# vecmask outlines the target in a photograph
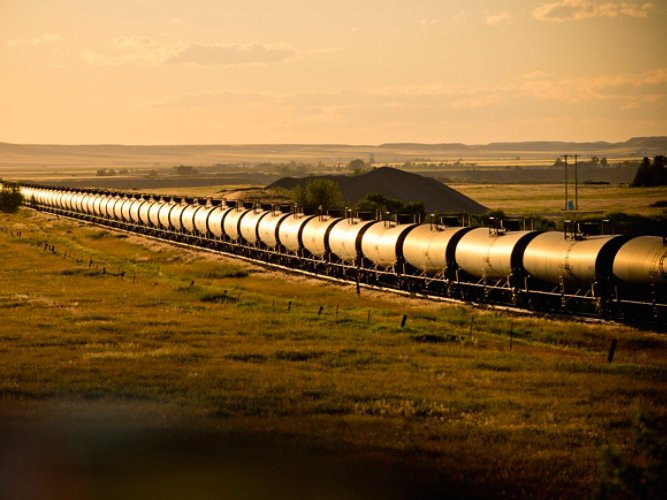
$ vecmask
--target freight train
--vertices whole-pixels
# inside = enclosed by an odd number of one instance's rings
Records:
[[[256,261],[365,285],[394,289],[415,294],[545,312],[609,319],[664,329],[667,317],[667,239],[659,236],[587,235],[579,222],[568,223],[564,231],[542,231],[510,226],[506,221],[496,220],[488,227],[467,227],[445,217],[424,224],[398,217],[394,220],[379,220],[347,209],[340,213],[320,213],[301,210],[293,206],[273,206],[212,199],[198,199],[30,185],[22,185],[21,190],[26,204],[37,209],[186,244],[209,248]]]

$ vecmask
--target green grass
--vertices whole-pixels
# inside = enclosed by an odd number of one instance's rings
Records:
[[[135,237],[117,238],[116,233],[24,210],[17,214],[0,216],[0,427],[24,429],[59,415],[75,433],[103,434],[137,425],[140,436],[186,436],[188,442],[261,443],[260,449],[292,449],[296,456],[325,456],[336,463],[383,471],[382,478],[405,485],[405,497],[417,484],[433,491],[468,496],[504,491],[507,497],[589,496],[599,482],[603,443],[613,443],[621,452],[630,452],[631,423],[640,401],[657,418],[663,432],[667,409],[667,339],[662,335],[621,326],[554,321],[527,316],[515,316],[364,291],[357,297],[353,286],[338,286],[266,270],[210,254],[193,252]],[[606,362],[610,340],[618,338],[617,352],[612,364]],[[134,455],[131,451],[116,463],[98,449],[96,457],[116,464]],[[132,473],[117,464],[124,481],[131,481]],[[21,231],[21,239],[12,238],[8,230]],[[55,246],[55,253],[43,249],[44,242]],[[399,327],[404,313],[409,317],[405,327]]]

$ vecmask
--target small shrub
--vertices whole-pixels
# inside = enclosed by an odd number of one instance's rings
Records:
[[[0,192],[0,211],[7,213],[14,213],[18,211],[19,206],[23,203],[24,199],[20,191],[19,185],[16,183],[9,183],[5,182]]]

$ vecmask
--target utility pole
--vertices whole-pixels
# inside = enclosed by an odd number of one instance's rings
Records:
[[[575,177],[575,210],[579,211],[578,210],[578,173],[577,169],[578,165],[577,161],[578,155],[576,154],[574,155],[575,161],[574,167]]]
[[[568,168],[567,160],[568,156],[566,153],[564,156],[564,179],[565,189],[564,210],[567,211],[568,209],[568,177],[567,166]]]

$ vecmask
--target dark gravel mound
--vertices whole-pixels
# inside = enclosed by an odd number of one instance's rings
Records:
[[[337,183],[340,189],[342,199],[349,204],[353,204],[364,198],[366,194],[379,193],[389,198],[397,199],[405,203],[414,202],[424,202],[427,212],[465,212],[471,214],[481,214],[487,212],[487,208],[455,190],[434,179],[388,167],[381,167],[359,176],[320,176],[320,178],[330,179]],[[268,189],[277,187],[289,190],[299,183],[303,188],[312,177],[298,178],[285,177],[267,186]]]

